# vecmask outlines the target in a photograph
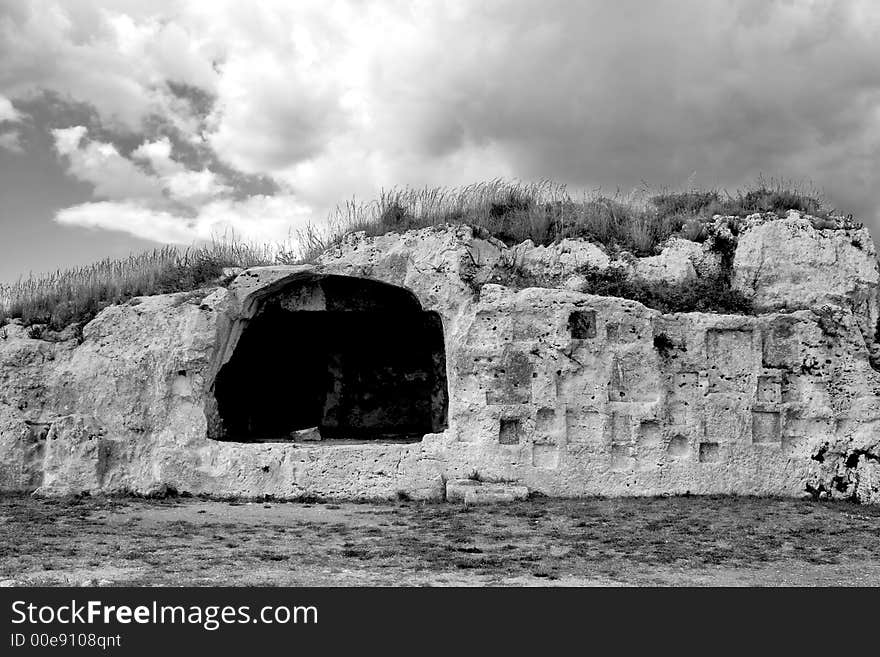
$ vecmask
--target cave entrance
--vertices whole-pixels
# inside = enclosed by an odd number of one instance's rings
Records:
[[[405,289],[365,279],[340,276],[312,276],[288,284],[262,299],[254,316],[245,325],[229,359],[218,372],[213,386],[219,425],[212,438],[237,441],[358,441],[363,440],[418,441],[427,433],[442,431],[447,425],[448,399],[442,322],[437,312],[424,312],[414,295]]]

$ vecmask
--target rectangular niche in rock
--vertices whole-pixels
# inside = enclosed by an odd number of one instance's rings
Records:
[[[500,420],[499,435],[499,443],[507,445],[515,444],[519,444],[521,440],[522,428],[520,419],[516,418],[503,418]]]
[[[573,339],[587,339],[596,337],[596,312],[593,310],[578,310],[571,313],[569,317],[568,324],[569,330]]]

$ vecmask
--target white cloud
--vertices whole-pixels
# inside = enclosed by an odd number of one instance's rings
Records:
[[[0,132],[0,148],[2,148],[15,153],[23,153],[24,151],[20,138],[20,135],[18,131],[7,131],[3,132]]]
[[[218,175],[206,168],[198,170],[190,170],[181,163],[172,158],[172,145],[170,139],[166,137],[153,142],[146,141],[131,153],[132,159],[148,163],[161,180],[163,187],[172,199],[193,206],[201,205],[215,198],[232,192],[233,188],[222,182]]]
[[[277,195],[273,196],[254,196],[242,201],[226,199],[213,201],[202,206],[195,216],[190,217],[131,201],[86,203],[60,210],[55,217],[58,222],[67,225],[126,232],[141,238],[166,243],[190,243],[196,240],[206,240],[216,236],[233,235],[248,240],[276,244],[284,242],[312,220],[311,210],[303,206],[292,196]]]
[[[60,155],[69,155],[78,149],[81,142],[87,133],[87,128],[83,126],[73,126],[63,129],[57,129],[52,131],[55,142],[56,152]]]
[[[109,230],[122,231],[141,238],[166,243],[183,243],[190,242],[195,238],[194,223],[166,211],[153,209],[132,201],[114,202],[105,201],[86,203],[68,207],[58,211],[55,218],[57,222],[63,225]]]
[[[148,162],[157,173],[164,174],[174,173],[178,171],[182,168],[180,164],[175,162],[171,158],[172,145],[169,138],[164,137],[154,142],[150,142],[146,141],[131,153],[132,158],[138,160]]]
[[[176,2],[122,3],[106,9],[87,2],[54,2],[47,0],[36,0],[32,2],[0,6],[0,91],[9,97],[28,97],[47,89],[77,100],[94,104],[106,122],[136,132],[149,114],[160,114],[180,127],[192,129],[196,123],[187,106],[176,101],[165,82],[169,80],[211,89],[217,76],[211,65],[213,49],[203,45],[197,35],[188,33],[180,23],[174,20]]]
[[[235,54],[226,62],[218,90],[218,102],[211,119],[214,128],[207,136],[212,147],[233,165],[246,172],[255,173],[280,170],[295,163],[305,161],[319,154],[335,133],[346,129],[347,118],[339,106],[341,91],[331,78],[324,80],[318,71],[307,75],[294,54],[264,52],[258,54],[248,53]]]
[[[190,205],[201,205],[227,193],[231,192],[232,188],[219,182],[218,176],[206,168],[199,171],[182,170],[163,178],[163,185],[172,199]]]
[[[23,117],[22,113],[15,109],[10,100],[0,94],[0,123],[5,122],[19,122]]]
[[[94,186],[94,193],[97,197],[107,199],[146,199],[161,200],[163,188],[159,179],[146,173],[129,160],[121,155],[112,144],[95,141],[82,145],[88,130],[81,125],[69,128],[53,130],[56,151],[67,160],[69,175]]]
[[[174,202],[195,210],[231,193],[233,189],[222,182],[219,176],[208,169],[192,170],[172,158],[172,146],[168,138],[143,143],[131,153],[131,159],[125,157],[111,144],[98,141],[83,142],[89,133],[84,126],[74,126],[69,128],[52,130],[56,152],[66,160],[69,175],[93,185],[95,197],[115,201],[132,201],[121,205],[121,224],[116,222],[117,229],[125,224],[125,216],[132,221],[131,233],[141,235],[144,231],[137,220],[147,212],[155,212],[158,233],[171,235],[176,242],[179,234],[168,228],[169,222],[179,221],[181,234],[189,232],[194,239],[200,235],[191,222],[180,220],[178,215],[168,212]],[[68,222],[92,225],[82,215],[82,207],[93,207],[99,215],[113,204],[99,203],[79,207],[71,216],[77,220]],[[135,161],[150,165],[154,171],[148,172],[138,166]],[[216,215],[217,208],[211,210],[211,216]],[[96,220],[101,224],[106,223],[106,219]]]
[[[258,195],[238,201],[230,197],[231,188],[222,182],[219,176],[208,169],[190,170],[174,158],[170,140],[144,141],[127,159],[111,144],[98,141],[86,141],[89,132],[82,126],[53,130],[56,152],[67,161],[69,175],[93,185],[95,196],[106,200],[85,203],[62,209],[56,215],[56,221],[65,225],[126,232],[140,238],[161,242],[188,243],[225,234],[232,234],[248,240],[283,242],[297,229],[312,219],[312,210],[287,193],[273,196]],[[149,173],[138,167],[135,161],[151,165],[153,172]]]

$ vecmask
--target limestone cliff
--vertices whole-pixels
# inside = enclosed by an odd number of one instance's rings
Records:
[[[784,219],[756,215],[736,226],[735,251],[725,254],[711,236],[702,244],[673,239],[659,255],[640,259],[572,239],[547,247],[526,243],[510,248],[461,225],[370,238],[353,233],[311,265],[247,269],[226,288],[142,298],[104,310],[81,331],[38,340],[16,322],[0,329],[0,489],[46,493],[177,491],[195,494],[294,497],[304,496],[444,498],[448,481],[470,478],[518,485],[548,495],[625,495],[679,493],[824,494],[880,504],[880,375],[875,367],[880,277],[873,243],[865,229],[816,227],[810,218],[792,212]],[[631,300],[589,294],[582,273],[618,266],[633,279],[683,284],[722,272],[755,303],[760,314],[663,313]],[[254,414],[231,417],[229,407],[265,399],[263,392],[294,414],[307,396],[317,425],[353,439],[315,439],[300,433],[259,441],[249,433]],[[298,387],[308,384],[295,370],[328,360],[322,388],[291,397],[261,386],[260,368],[283,367]],[[273,344],[272,317],[287,317],[294,332],[320,314],[324,323],[310,324],[309,341]],[[394,330],[421,331],[420,315],[436,317],[443,338],[409,357],[402,352],[431,340],[394,335]],[[377,339],[368,366],[333,343],[367,333]],[[415,418],[406,431],[390,422],[381,406],[394,402],[402,415]],[[245,348],[279,356],[246,369]],[[391,433],[360,439],[354,430],[372,423]],[[387,396],[371,400],[370,381],[389,387]],[[225,397],[217,392],[222,377],[232,382]],[[386,321],[390,337],[368,331]],[[732,224],[718,217],[716,235]]]

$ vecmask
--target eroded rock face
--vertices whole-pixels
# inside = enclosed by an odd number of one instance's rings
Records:
[[[43,458],[43,481],[37,492],[43,494],[64,494],[79,490],[84,491],[101,490],[108,463],[108,457],[112,449],[112,442],[105,438],[106,430],[93,418],[76,414],[55,418],[46,436]]]
[[[880,310],[879,284],[880,276],[876,251],[867,228],[837,229],[818,229],[811,218],[792,210],[785,219],[769,220],[759,215],[753,217],[738,240],[733,267],[733,285],[752,298],[759,309],[769,310],[782,308],[793,309],[810,308],[828,304],[847,307],[853,312],[868,343],[874,342]]]
[[[667,242],[660,255],[637,259],[634,266],[634,272],[637,277],[653,282],[665,282],[673,284],[683,284],[693,280],[697,277],[699,268],[700,273],[704,275],[711,273],[718,267],[702,245],[685,239],[673,238]]]
[[[880,504],[880,374],[871,367],[864,323],[871,312],[853,301],[877,295],[877,279],[858,253],[874,253],[869,239],[858,249],[842,235],[827,235],[792,218],[756,225],[741,235],[735,274],[771,311],[756,317],[694,313],[666,315],[629,300],[589,295],[564,286],[578,266],[612,266],[600,248],[578,244],[509,249],[493,240],[476,238],[467,226],[376,237],[350,236],[312,266],[258,268],[242,272],[228,288],[145,298],[104,310],[77,338],[46,343],[15,324],[0,329],[0,488],[48,494],[133,491],[144,494],[173,490],[195,494],[294,497],[309,495],[350,498],[406,496],[441,499],[449,492],[475,502],[522,496],[524,489],[551,495],[629,495],[676,493],[801,494],[808,491]],[[213,384],[251,320],[280,295],[295,299],[299,288],[329,276],[357,276],[407,289],[425,312],[435,312],[442,319],[448,392],[448,429],[413,442],[318,440],[290,442],[231,442],[209,438],[219,419]],[[787,278],[775,259],[771,275],[767,269],[775,231],[794,231],[807,252],[833,250],[837,262],[858,272],[848,281]],[[686,278],[706,263],[707,247],[672,244],[659,260],[632,266],[644,276]],[[493,282],[500,262],[514,257],[530,274],[558,281],[559,287],[517,289]],[[776,313],[782,297],[796,311]],[[315,295],[308,312],[326,312]],[[831,260],[817,269],[820,279],[834,266]],[[475,472],[486,485],[466,484]],[[798,276],[810,275],[805,263]]]

